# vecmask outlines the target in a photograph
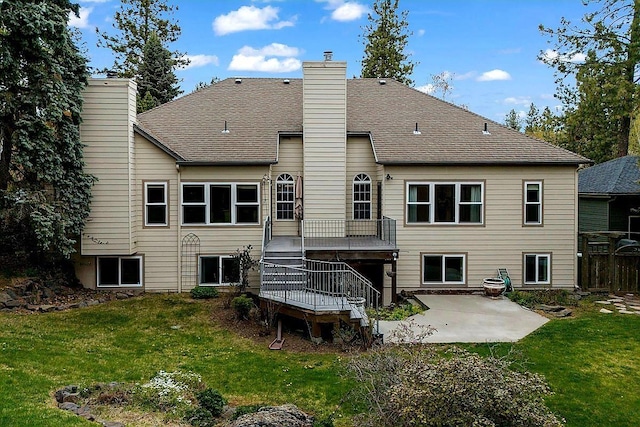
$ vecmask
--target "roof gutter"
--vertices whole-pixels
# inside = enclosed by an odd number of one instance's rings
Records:
[[[267,166],[278,163],[275,160],[244,161],[194,161],[180,160],[175,163],[181,166]]]
[[[573,166],[585,163],[581,162],[541,162],[537,161],[533,162],[519,161],[512,162],[506,161],[490,161],[480,162],[466,161],[462,162],[458,161],[425,161],[421,162],[415,161],[377,161],[376,163],[387,166]]]

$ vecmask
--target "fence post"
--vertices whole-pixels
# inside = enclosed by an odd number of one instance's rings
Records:
[[[581,280],[582,290],[587,291],[591,286],[591,263],[589,251],[588,241],[588,237],[585,233],[580,237],[582,237],[581,248],[582,246],[581,272]]]
[[[608,238],[609,242],[608,251],[608,263],[609,269],[608,273],[609,277],[609,288],[611,292],[615,292],[615,271],[616,267],[615,262],[615,238],[610,236]]]

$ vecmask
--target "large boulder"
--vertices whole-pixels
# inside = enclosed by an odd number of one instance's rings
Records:
[[[243,415],[229,425],[231,427],[312,427],[314,418],[301,411],[294,405],[287,404],[280,406],[270,406],[261,408],[258,412]]]

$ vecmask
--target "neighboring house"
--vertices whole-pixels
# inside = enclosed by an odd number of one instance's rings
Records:
[[[349,281],[369,283],[382,294],[387,305],[399,291],[459,290],[480,289],[485,277],[495,277],[497,268],[507,268],[515,288],[572,288],[576,282],[577,170],[588,159],[520,133],[390,79],[346,79],[346,63],[329,60],[303,63],[303,79],[248,78],[228,79],[136,116],[135,83],[119,79],[91,80],[86,92],[81,132],[88,172],[97,176],[90,217],[82,236],[76,274],[87,288],[140,288],[154,292],[186,292],[196,285],[221,286],[237,281],[237,270],[229,256],[237,249],[251,244],[253,257],[265,259],[262,277],[264,295],[306,283],[318,287],[323,295],[336,294],[348,280],[342,274],[348,270]],[[258,272],[253,273],[251,286],[256,292],[261,283]]]
[[[583,169],[579,173],[579,232],[602,232],[613,231],[626,232],[629,239],[640,240],[640,170],[638,166],[639,156],[625,156]]]

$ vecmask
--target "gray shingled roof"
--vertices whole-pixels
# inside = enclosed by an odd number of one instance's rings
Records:
[[[627,156],[618,158],[584,169],[579,172],[579,194],[597,194],[601,195],[608,194],[612,195],[635,194],[640,194],[640,169],[638,166],[639,156]]]
[[[579,164],[589,162],[586,158],[522,134],[478,115],[391,80],[382,86],[377,79],[355,79],[347,81],[347,131],[353,133],[366,133],[372,136],[379,164]],[[156,141],[182,161],[209,163],[272,163],[276,161],[276,144],[279,133],[302,133],[302,79],[291,79],[287,85],[281,79],[243,78],[240,84],[228,79],[138,115],[138,127]],[[226,134],[222,133],[225,120],[230,131]],[[421,135],[413,134],[417,122]],[[490,135],[482,134],[486,122]]]

